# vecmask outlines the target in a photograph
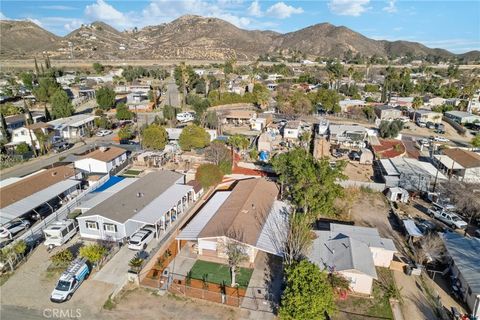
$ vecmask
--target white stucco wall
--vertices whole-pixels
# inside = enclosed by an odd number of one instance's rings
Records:
[[[108,163],[94,159],[90,158],[86,158],[84,159],[78,160],[74,162],[75,168],[89,172],[102,173],[107,173],[109,172]]]
[[[388,268],[390,265],[393,258],[394,252],[380,248],[373,248],[371,247],[370,249],[372,253],[372,256],[374,261],[374,265],[378,267],[384,267]]]
[[[345,277],[346,279],[350,281],[350,288],[355,292],[365,294],[371,294],[372,287],[373,283],[373,278],[370,276],[363,274],[356,273],[352,271],[340,271],[339,273]]]
[[[97,216],[78,217],[77,220],[78,220],[80,236],[84,238],[99,240],[98,239],[106,240],[110,239],[111,240],[116,241],[120,240],[126,236],[124,224],[117,222],[101,216],[95,215]],[[115,224],[117,227],[117,232],[111,232],[104,230],[103,223]],[[93,221],[98,223],[98,230],[90,229],[86,227],[86,221]]]

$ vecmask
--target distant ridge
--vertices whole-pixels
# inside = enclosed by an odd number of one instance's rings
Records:
[[[327,23],[320,23],[296,31],[283,34],[271,31],[249,30],[241,29],[226,21],[216,18],[203,17],[194,15],[186,15],[170,22],[133,31],[119,31],[103,22],[95,22],[89,25],[85,25],[63,37],[59,37],[47,31],[30,21],[18,21],[2,20],[0,26],[1,45],[0,59],[12,59],[31,58],[45,51],[54,59],[66,59],[72,56],[78,59],[161,59],[222,60],[234,57],[238,60],[254,59],[261,55],[276,53],[286,54],[296,51],[309,56],[342,57],[346,54],[360,54],[364,56],[398,57],[410,54],[423,57],[431,56],[446,59],[458,57],[471,61],[480,59],[480,51],[473,51],[458,55],[443,49],[431,49],[417,42],[374,40],[343,26],[337,26]]]

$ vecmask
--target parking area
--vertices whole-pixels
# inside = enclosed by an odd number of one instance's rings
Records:
[[[60,305],[51,302],[50,297],[51,293],[55,286],[60,274],[47,271],[50,264],[49,257],[58,251],[49,253],[44,245],[40,245],[25,263],[19,267],[16,271],[1,288],[1,296],[0,300],[2,306],[11,306],[22,307],[41,311],[50,308],[80,308],[82,311],[82,316],[91,317],[102,309],[104,303],[113,289],[113,285],[103,282],[94,280],[94,275],[85,281],[79,288],[73,296],[71,300]],[[73,240],[67,244],[68,247],[78,245],[78,240]]]

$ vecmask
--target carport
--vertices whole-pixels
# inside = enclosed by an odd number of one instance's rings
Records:
[[[42,205],[47,204],[54,213],[54,208],[48,202],[58,197],[61,201],[60,195],[67,192],[70,193],[77,189],[81,182],[78,180],[66,179],[42,190],[0,209],[0,223],[5,223],[9,221],[20,217],[32,211],[38,214],[35,210]]]
[[[189,205],[193,200],[193,187],[188,185],[178,184],[174,184],[151,202],[131,218],[130,220],[145,224],[154,226],[156,231],[157,240],[161,230],[166,231],[179,216],[185,212]]]

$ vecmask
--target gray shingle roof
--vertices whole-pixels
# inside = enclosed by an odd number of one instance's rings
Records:
[[[331,272],[336,271],[342,271],[355,270],[370,276],[377,280],[377,276],[371,251],[368,246],[364,243],[340,233],[333,233],[330,231],[314,231],[317,237],[314,241],[309,259],[321,268]]]

